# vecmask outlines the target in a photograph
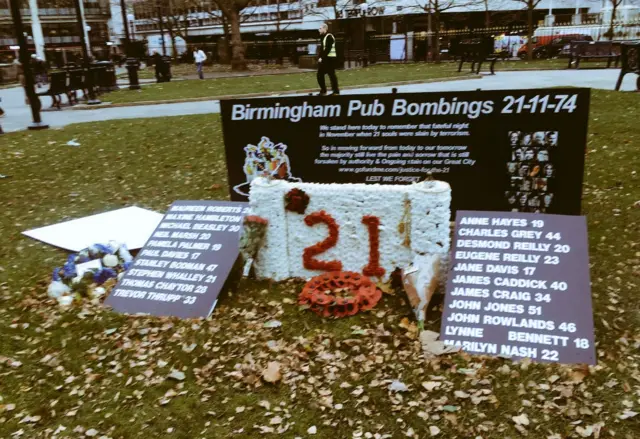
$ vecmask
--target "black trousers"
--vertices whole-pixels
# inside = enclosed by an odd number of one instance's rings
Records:
[[[325,93],[327,92],[325,80],[325,75],[328,75],[330,80],[331,85],[333,93],[339,93],[338,80],[335,71],[335,57],[326,57],[318,64],[317,81],[319,85],[321,93]]]

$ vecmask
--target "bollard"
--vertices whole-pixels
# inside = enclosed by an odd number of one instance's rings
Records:
[[[139,59],[134,58],[130,57],[126,59],[126,68],[128,72],[129,80],[129,90],[138,90],[141,88],[139,82],[138,72],[140,65]]]

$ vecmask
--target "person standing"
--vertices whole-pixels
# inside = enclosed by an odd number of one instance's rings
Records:
[[[163,69],[162,68],[163,62],[162,57],[158,52],[154,50],[151,57],[152,61],[154,65],[154,71],[157,83],[163,82],[162,79],[163,74],[162,73]]]
[[[193,55],[194,59],[197,69],[198,75],[200,80],[204,79],[203,72],[203,64],[207,57],[205,53],[197,47],[195,47],[194,50]]]
[[[328,25],[324,23],[320,26],[319,31],[321,38],[321,48],[318,60],[318,64],[317,81],[320,87],[320,91],[319,95],[323,96],[327,94],[325,79],[325,75],[328,75],[331,83],[332,91],[332,95],[340,95],[336,74],[335,72],[337,55],[336,48],[336,41],[334,36],[328,32]]]

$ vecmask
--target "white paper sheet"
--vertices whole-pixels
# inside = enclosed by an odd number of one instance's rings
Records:
[[[405,60],[405,56],[406,42],[403,36],[392,36],[390,42],[390,60]]]
[[[23,232],[27,236],[54,246],[76,252],[96,243],[107,244],[110,240],[125,243],[130,250],[138,249],[144,246],[146,242],[162,219],[163,215],[155,212],[137,207],[125,208],[86,217]]]

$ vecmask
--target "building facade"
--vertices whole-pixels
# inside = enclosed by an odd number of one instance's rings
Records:
[[[256,0],[241,12],[241,31],[245,41],[316,38],[318,28],[323,21],[332,22],[332,31],[348,35],[356,45],[361,36],[368,33],[385,34],[432,31],[434,23],[429,24],[429,6],[437,2],[426,0]],[[139,0],[134,4],[135,32],[139,37],[149,40],[149,50],[160,50],[161,26],[165,42],[176,36],[190,43],[206,44],[215,42],[228,33],[226,24],[214,2],[205,0],[185,3],[180,0]],[[443,30],[491,28],[497,26],[510,26],[518,29],[526,25],[526,11],[522,2],[517,0],[439,0],[439,26]],[[583,16],[599,12],[602,4],[588,0],[542,0],[536,7],[534,14],[536,25],[545,23],[545,17],[550,14],[562,20],[573,21],[573,15]]]
[[[29,44],[29,48],[32,52],[54,64],[60,64],[65,62],[81,52],[80,35],[74,0],[22,0],[22,17]],[[109,33],[110,7],[109,0],[83,0],[84,13],[87,25],[86,32],[93,55],[99,58],[105,52],[109,52],[110,37]],[[9,61],[17,54],[15,46],[17,42],[12,21],[9,0],[0,0],[0,61]]]

